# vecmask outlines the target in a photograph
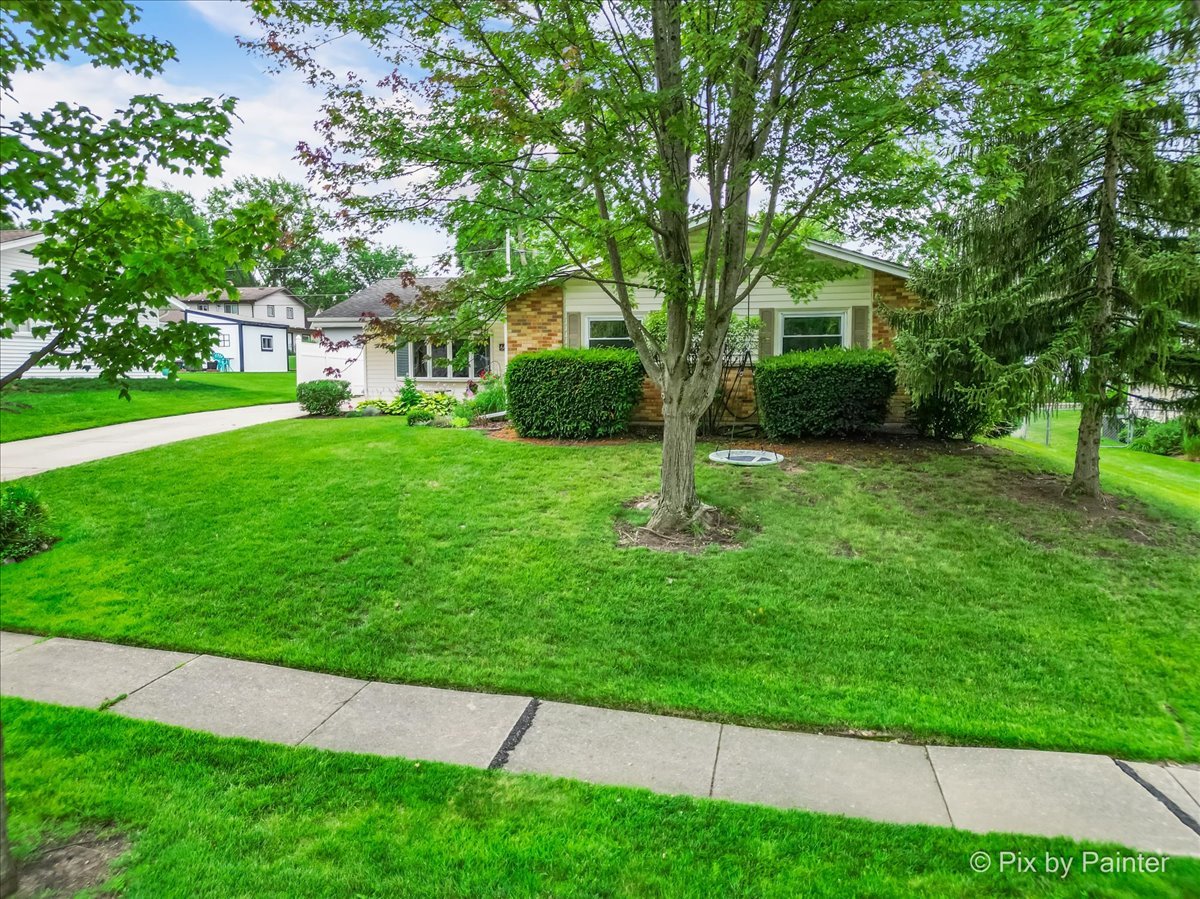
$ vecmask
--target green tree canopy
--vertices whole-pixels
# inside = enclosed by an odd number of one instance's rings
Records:
[[[339,241],[331,237],[339,222],[312,193],[305,184],[278,176],[269,178],[249,176],[235,179],[231,185],[211,190],[204,203],[209,216],[220,217],[239,205],[251,202],[265,203],[275,210],[280,220],[282,233],[275,257],[255,261],[254,267],[237,275],[245,285],[284,286],[313,309],[327,308],[343,300],[353,292],[382,278],[395,277],[414,270],[414,260],[411,254],[398,247],[379,244],[361,237]]]
[[[1102,416],[1138,393],[1148,402],[1200,411],[1200,76],[1196,11],[1190,2],[1105,2],[1009,8],[1003,21],[1005,45],[979,72],[981,92],[965,133],[968,151],[963,158],[971,190],[945,214],[916,283],[934,307],[909,318],[899,346],[906,359],[907,380],[918,399],[957,382],[959,391],[995,392],[1016,405],[1044,405],[1069,398],[1083,402],[1072,490],[1099,496],[1099,443]]]
[[[946,85],[955,79],[958,9],[950,4],[840,0],[814,3],[797,0],[617,2],[586,9],[573,0],[502,6],[473,0],[451,5],[371,0],[354,4],[263,0],[255,5],[268,30],[258,49],[300,69],[326,94],[323,146],[301,146],[301,156],[330,183],[350,214],[378,221],[401,218],[426,221],[493,247],[505,231],[519,235],[519,246],[552,248],[545,254],[530,252],[512,277],[496,277],[496,263],[478,267],[487,277],[458,279],[464,295],[511,298],[563,263],[604,290],[620,309],[647,373],[662,388],[665,429],[662,489],[651,527],[663,533],[687,527],[700,510],[693,473],[696,427],[717,386],[730,317],[763,276],[785,279],[795,255],[780,252],[813,220],[835,229],[892,233],[910,225],[936,167],[921,136],[937,133]],[[357,73],[342,77],[322,66],[314,48],[345,33],[371,46],[387,74],[378,91]],[[635,290],[658,291],[667,305],[666,341],[649,334],[635,312]]]
[[[5,116],[0,134],[0,210],[7,219],[33,223],[46,237],[31,250],[41,268],[18,274],[0,296],[0,337],[10,337],[22,322],[33,321],[32,334],[43,342],[0,380],[0,387],[19,378],[36,364],[91,365],[114,383],[135,368],[175,370],[179,362],[197,362],[214,340],[210,329],[184,322],[159,327],[152,314],[176,294],[231,290],[225,270],[262,256],[275,236],[274,211],[262,203],[231,210],[203,234],[193,216],[182,214],[178,200],[145,187],[150,176],[165,173],[218,176],[227,155],[234,99],[208,99],[172,104],[155,95],[139,95],[107,117],[63,99],[44,111]],[[12,100],[16,73],[37,71],[48,62],[81,53],[95,65],[145,75],[156,75],[175,54],[171,45],[136,33],[137,8],[121,0],[6,0],[0,8],[0,89]]]

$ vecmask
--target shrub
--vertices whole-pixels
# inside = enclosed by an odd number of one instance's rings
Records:
[[[458,404],[452,395],[442,392],[428,394],[418,389],[412,378],[406,378],[404,386],[395,397],[389,400],[381,399],[371,399],[360,402],[356,408],[360,410],[375,408],[384,414],[401,416],[408,415],[412,410],[421,409],[431,412],[435,416],[448,414],[455,409]]]
[[[956,439],[969,440],[986,431],[991,436],[1001,436],[1014,430],[1012,425],[1002,419],[995,403],[956,384],[932,393],[915,397],[906,415],[909,422],[920,434],[941,439]]]
[[[297,388],[297,400],[306,413],[313,415],[335,415],[340,413],[342,403],[349,400],[351,396],[348,382],[344,380],[318,380],[299,384]]]
[[[54,539],[47,531],[45,510],[37,494],[22,485],[4,487],[0,495],[0,560],[19,560],[47,548]]]
[[[1191,461],[1200,461],[1200,433],[1192,436],[1183,438],[1182,446],[1183,452],[1186,458]]]
[[[450,394],[443,392],[438,392],[431,394],[423,394],[416,408],[431,412],[435,417],[449,415],[454,409],[457,404],[456,399]]]
[[[435,420],[436,416],[432,410],[419,407],[409,412],[407,418],[407,423],[411,426],[427,424]]]
[[[644,371],[635,351],[619,349],[559,349],[519,355],[509,363],[507,374],[508,414],[517,432],[523,436],[568,439],[583,439],[609,436],[627,431],[631,412],[641,397]]]
[[[881,350],[826,348],[761,359],[755,370],[754,379],[762,426],[771,438],[843,435],[868,431],[884,422],[890,400],[896,389],[897,363],[892,353]]]
[[[504,382],[500,377],[488,374],[484,376],[474,397],[470,400],[469,405],[473,416],[484,415],[504,411],[507,407],[507,397],[505,391]]]
[[[1147,428],[1143,435],[1134,440],[1130,445],[1131,449],[1166,456],[1181,455],[1184,450],[1184,436],[1182,419],[1174,419],[1168,421],[1154,424]]]

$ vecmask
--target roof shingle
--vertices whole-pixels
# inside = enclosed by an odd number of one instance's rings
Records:
[[[15,229],[8,230],[0,230],[0,243],[5,243],[30,237],[41,233],[37,230]]]
[[[280,292],[286,292],[298,301],[284,286],[269,286],[267,287],[238,287],[238,293],[237,302],[252,303]],[[214,301],[206,294],[195,294],[179,298],[182,303],[199,303],[228,301],[223,295]]]
[[[359,290],[343,301],[316,314],[312,320],[329,319],[360,319],[364,315],[387,316],[396,310],[384,301],[385,296],[393,295],[397,298],[399,307],[410,305],[416,300],[421,289],[438,289],[448,282],[450,278],[422,277],[413,279],[390,278],[378,281]]]

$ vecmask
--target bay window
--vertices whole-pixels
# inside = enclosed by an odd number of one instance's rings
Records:
[[[398,378],[411,377],[415,379],[462,380],[481,377],[489,371],[491,362],[488,343],[471,344],[461,341],[438,343],[427,341],[401,344],[396,350],[396,374]],[[465,348],[465,358],[460,358]]]

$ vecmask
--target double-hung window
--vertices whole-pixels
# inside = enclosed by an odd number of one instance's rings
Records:
[[[269,304],[266,306],[267,314],[267,318],[276,318],[276,310],[274,305]]]
[[[222,306],[222,312],[229,314],[237,314],[238,310],[238,304],[234,303],[223,303]]]
[[[586,346],[596,348],[633,348],[634,344],[625,321],[621,318],[588,318],[587,323]]]
[[[456,341],[441,343],[427,341],[402,344],[396,350],[396,373],[398,378],[411,377],[418,379],[463,380],[480,377],[490,370],[490,351],[487,343],[472,344]]]
[[[290,306],[286,307],[285,306],[286,316],[287,319],[294,319],[294,308]]]
[[[781,342],[781,353],[811,350],[826,347],[845,347],[846,325],[846,315],[841,312],[808,312],[796,314],[782,315]]]

